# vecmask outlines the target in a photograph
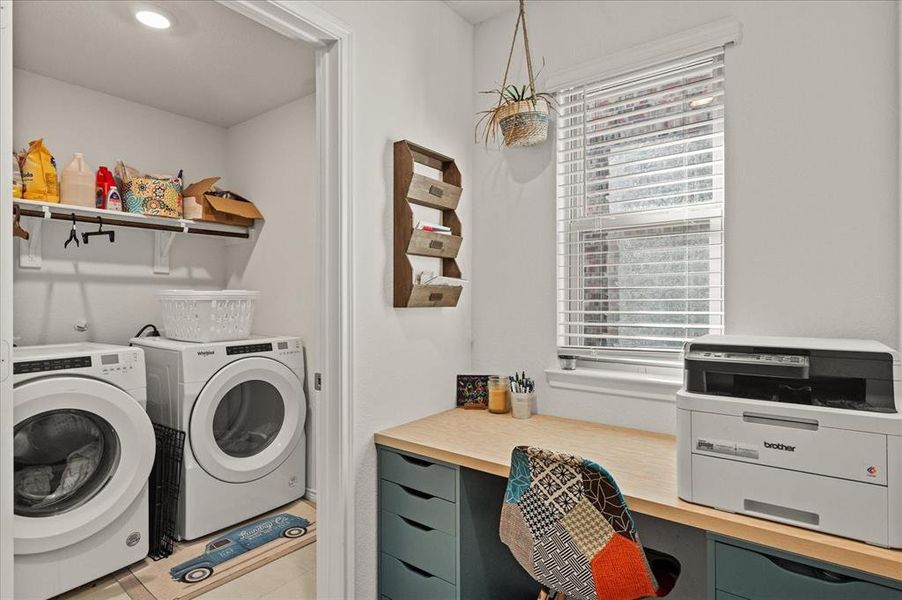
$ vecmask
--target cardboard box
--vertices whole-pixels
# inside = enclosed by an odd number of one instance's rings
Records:
[[[262,219],[263,215],[252,202],[223,198],[209,194],[215,183],[221,178],[211,177],[192,184],[183,190],[183,198],[193,197],[201,208],[202,214],[199,220],[239,226],[252,226],[255,219]]]

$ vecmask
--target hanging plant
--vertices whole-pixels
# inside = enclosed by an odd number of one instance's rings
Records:
[[[547,140],[549,112],[556,110],[556,101],[552,94],[545,92],[537,92],[529,43],[525,10],[525,0],[519,0],[519,11],[507,64],[501,86],[481,93],[494,96],[498,99],[495,107],[480,112],[476,127],[477,138],[481,136],[486,144],[498,138],[499,129],[506,147],[526,147],[539,144]],[[511,62],[521,25],[529,80],[528,85],[518,85],[508,84]]]

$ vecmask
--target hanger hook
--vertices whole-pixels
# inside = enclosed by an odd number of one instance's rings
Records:
[[[71,221],[72,223],[69,236],[64,244],[64,248],[67,248],[69,244],[73,241],[76,243],[76,246],[81,246],[77,235],[76,224],[76,217],[75,213],[71,213]]]
[[[109,243],[115,242],[115,231],[103,231],[103,223],[102,216],[98,215],[97,218],[99,226],[98,230],[95,232],[82,232],[82,239],[85,244],[89,244],[89,239],[93,236],[104,235],[108,236]]]

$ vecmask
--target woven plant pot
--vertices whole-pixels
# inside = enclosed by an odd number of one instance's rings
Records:
[[[547,139],[548,129],[548,104],[543,100],[538,100],[534,103],[530,101],[511,102],[501,107],[497,114],[497,119],[502,131],[505,147],[528,147],[542,143]]]

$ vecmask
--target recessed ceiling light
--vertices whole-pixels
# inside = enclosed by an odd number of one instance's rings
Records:
[[[134,16],[138,22],[152,29],[163,30],[171,28],[171,22],[169,18],[163,14],[153,10],[144,9],[137,11]]]

